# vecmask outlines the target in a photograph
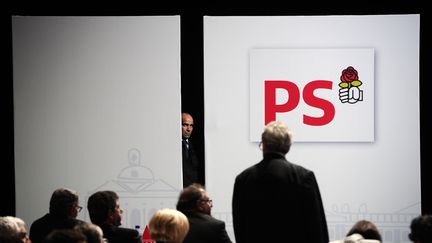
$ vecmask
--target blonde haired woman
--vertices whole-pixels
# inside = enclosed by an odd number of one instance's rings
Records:
[[[182,243],[185,237],[189,230],[189,223],[187,217],[181,212],[175,209],[166,208],[157,210],[150,220],[149,225],[150,237],[158,243]]]

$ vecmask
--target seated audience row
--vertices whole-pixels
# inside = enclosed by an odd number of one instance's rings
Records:
[[[225,228],[225,223],[211,216],[212,201],[207,192],[201,184],[194,183],[185,188],[180,194],[177,206],[177,209],[171,209],[179,215],[183,215],[187,222],[187,229],[185,232],[185,239],[181,239],[181,242],[189,243],[200,242],[217,242],[232,243]],[[85,221],[77,219],[77,215],[83,209],[79,204],[79,197],[77,192],[66,188],[59,188],[53,192],[50,201],[49,212],[33,222],[30,228],[30,238],[33,243],[52,243],[58,239],[62,239],[71,230],[88,227]],[[104,238],[110,243],[141,243],[142,240],[138,230],[121,227],[122,216],[123,212],[119,203],[119,197],[115,191],[97,191],[90,196],[87,203],[87,207],[90,219],[93,224],[102,230]],[[53,231],[57,231],[56,235],[48,237]],[[75,233],[75,239],[79,240],[79,235]],[[150,232],[157,229],[150,227]],[[160,213],[169,211],[165,210]]]
[[[382,237],[377,227],[373,222],[366,220],[358,220],[352,227],[348,232],[343,240],[332,241],[329,243],[378,243],[382,242]],[[412,242],[417,243],[432,243],[432,215],[424,214],[426,215],[420,215],[412,219],[410,226],[410,232],[408,237]]]
[[[141,238],[137,230],[120,227],[121,223],[123,210],[120,208],[118,195],[112,191],[99,191],[92,194],[88,200],[87,208],[89,213],[90,219],[93,224],[89,225],[84,221],[77,219],[78,213],[83,209],[79,204],[79,197],[77,192],[66,188],[59,188],[53,192],[50,201],[49,213],[34,221],[30,228],[30,238],[33,243],[53,243],[57,241],[65,241],[70,232],[73,231],[75,236],[73,242],[80,242],[82,238],[80,234],[86,236],[85,242],[101,242],[103,237],[110,243],[141,243]],[[56,234],[50,235],[54,230]],[[97,233],[102,231],[102,235]]]
[[[150,233],[150,237],[158,243],[184,243],[189,242],[185,239],[190,231],[190,221],[182,212],[175,209],[164,208],[157,211],[152,217],[149,223]],[[91,223],[84,222],[72,228],[53,229],[45,238],[43,242],[48,243],[108,243],[109,241],[103,237],[103,231],[98,225]],[[378,243],[382,242],[382,237],[377,227],[373,222],[366,220],[358,220],[348,232],[343,240],[332,241],[329,243]],[[0,242],[9,243],[32,243],[28,236],[24,221],[18,217],[8,216],[0,217]],[[410,226],[410,231],[408,238],[415,243],[428,243],[432,242],[432,215],[420,215],[412,220]],[[199,228],[203,229],[205,236],[201,233],[195,235],[201,236],[191,242],[199,242],[203,239],[207,238],[210,240],[205,242],[225,242],[222,240],[209,237],[215,234],[207,228],[199,226],[195,230]],[[204,189],[200,186],[193,184],[196,188]],[[176,207],[184,207],[180,205]]]
[[[50,200],[49,213],[34,221],[30,228],[30,235],[27,234],[24,221],[16,217],[8,216],[0,217],[0,242],[47,243],[65,242],[80,243],[102,243],[106,242],[113,243],[142,243],[138,230],[121,227],[122,215],[123,211],[119,203],[119,196],[113,191],[99,191],[92,194],[88,199],[87,206],[91,223],[76,219],[82,208],[78,203],[79,199],[75,191],[65,188],[61,188],[54,191]],[[152,239],[161,242],[173,243],[218,242],[231,243],[225,227],[225,222],[211,216],[212,201],[204,187],[196,182],[181,190],[175,209],[160,209],[154,214],[149,223],[150,235]],[[345,239],[330,243],[345,243],[356,242],[363,243],[382,242],[381,234],[375,224],[367,220],[360,220],[354,224],[347,234]],[[411,232],[408,237],[415,243],[431,242],[432,236],[432,215],[423,215],[413,219],[410,226]]]

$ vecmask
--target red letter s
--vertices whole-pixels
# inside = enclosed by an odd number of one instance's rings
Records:
[[[323,110],[325,114],[321,117],[314,117],[303,115],[303,122],[308,125],[315,126],[322,126],[327,124],[331,122],[335,115],[335,108],[332,103],[324,99],[314,96],[313,91],[319,88],[332,89],[332,82],[327,80],[317,80],[309,82],[304,88],[303,91],[303,98],[306,104]]]

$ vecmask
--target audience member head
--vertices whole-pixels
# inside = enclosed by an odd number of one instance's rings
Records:
[[[380,243],[381,241],[374,239],[366,239],[361,235],[357,233],[355,233],[348,236],[346,236],[344,240],[338,241],[333,241],[329,243]]]
[[[0,242],[20,243],[21,242],[19,231],[19,227],[17,223],[13,220],[11,216],[3,216],[5,217],[0,217]]]
[[[79,201],[79,197],[77,192],[66,188],[59,188],[54,191],[50,200],[49,213],[57,217],[64,218],[71,218],[75,219],[82,208],[78,203]]]
[[[121,226],[122,215],[123,211],[120,207],[119,202],[119,197],[116,192],[112,191],[99,191],[94,193],[89,197],[87,205],[91,222],[98,225],[105,223],[117,226]]]
[[[84,234],[85,235],[87,239],[87,243],[102,243],[106,242],[104,238],[103,237],[103,232],[101,228],[98,225],[90,223],[85,223],[75,226],[75,230],[77,230]]]
[[[18,232],[19,236],[23,243],[31,243],[31,241],[29,237],[28,233],[26,229],[26,225],[24,221],[20,218],[17,217],[7,216],[10,217],[12,221],[15,221],[18,227]]]
[[[190,138],[191,134],[192,134],[194,123],[193,117],[188,113],[182,113],[182,137],[183,139],[187,139]]]
[[[272,121],[266,125],[261,138],[263,154],[269,153],[270,152],[274,152],[284,154],[288,153],[292,144],[292,133],[284,123],[280,121]]]
[[[211,210],[213,206],[212,201],[209,197],[208,193],[201,184],[194,183],[184,188],[181,192],[176,206],[177,210],[187,214],[189,212],[197,212],[204,213],[209,215],[211,214]]]
[[[356,233],[361,235],[364,239],[368,239],[382,241],[382,238],[380,233],[378,229],[375,224],[370,221],[366,220],[358,220],[352,227],[348,232],[346,236],[349,236]]]
[[[8,242],[31,243],[31,241],[27,232],[25,222],[20,218],[12,216],[3,216],[5,217],[0,217],[0,242]]]
[[[155,213],[152,217],[149,222],[150,237],[157,242],[176,243],[181,243],[184,239],[189,230],[189,223],[187,217],[183,213],[179,211],[174,209],[165,208],[157,211]]]
[[[78,230],[70,229],[55,229],[57,230],[53,230],[51,233],[50,232],[46,238],[45,243],[87,243],[87,240],[85,235],[79,231]]]
[[[410,228],[411,231],[409,235],[409,239],[414,242],[417,243],[428,243],[432,242],[432,215],[420,215],[415,218],[411,221]]]

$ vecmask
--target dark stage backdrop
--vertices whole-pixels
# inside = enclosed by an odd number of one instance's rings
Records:
[[[230,5],[209,6],[203,7],[198,6],[189,8],[183,7],[165,7],[147,8],[136,6],[94,6],[84,5],[58,7],[57,10],[41,4],[30,4],[19,2],[14,3],[8,10],[4,10],[2,18],[4,37],[7,41],[4,45],[5,74],[3,81],[1,98],[3,117],[3,140],[2,147],[3,161],[1,165],[2,176],[1,182],[4,186],[0,208],[2,215],[15,215],[15,180],[22,180],[26,178],[15,178],[14,151],[13,89],[12,58],[11,15],[54,15],[58,16],[67,15],[109,15],[129,16],[140,15],[181,15],[181,109],[189,111],[194,115],[196,122],[194,136],[199,151],[204,159],[204,127],[205,115],[204,111],[203,38],[203,15],[228,15],[239,16],[256,15],[260,16],[271,15],[335,15],[358,14],[402,14],[419,13],[421,22],[420,31],[420,112],[421,168],[422,213],[432,213],[431,188],[432,183],[429,175],[431,171],[430,160],[430,155],[426,147],[426,133],[427,125],[431,123],[425,111],[429,105],[429,69],[431,65],[431,27],[430,8],[416,1],[403,4],[398,4],[391,1],[370,4],[366,2],[361,3],[353,8],[346,9],[346,4],[325,2],[315,5],[292,6],[288,8],[283,5],[252,7],[254,6],[236,8]]]

